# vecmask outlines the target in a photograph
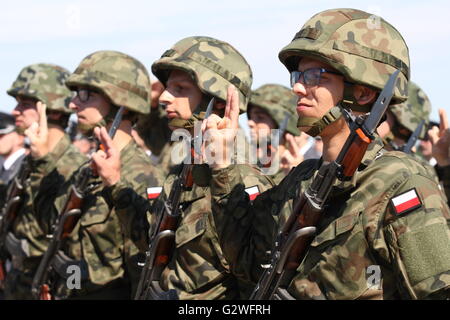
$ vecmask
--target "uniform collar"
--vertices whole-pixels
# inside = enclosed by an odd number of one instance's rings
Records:
[[[13,165],[21,156],[25,154],[26,151],[25,148],[22,148],[16,151],[12,154],[3,162],[3,166],[4,170],[9,170]]]

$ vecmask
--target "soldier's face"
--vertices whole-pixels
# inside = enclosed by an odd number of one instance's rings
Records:
[[[88,88],[78,88],[77,94],[72,99],[69,105],[69,107],[77,112],[78,121],[85,125],[94,125],[107,116],[110,110],[111,106],[111,102],[103,95],[97,92],[93,91]],[[88,92],[83,91],[81,90],[87,90]]]
[[[266,136],[270,135],[270,129],[276,129],[277,127],[276,123],[268,113],[261,108],[257,106],[252,106],[247,114],[249,119],[248,123],[252,137],[257,140],[261,136]]]
[[[187,73],[179,70],[173,70],[170,74],[165,89],[159,98],[159,102],[166,106],[167,117],[170,119],[177,118],[187,120],[191,117],[194,110],[200,103],[202,99],[202,93],[197,85]]]
[[[297,107],[296,109],[299,117],[313,117],[319,119],[321,118],[342,99],[344,86],[344,80],[343,76],[325,72],[321,74],[320,83],[315,86],[310,86],[305,84],[301,81],[297,82],[293,87],[293,92],[298,96]],[[304,71],[313,68],[324,68],[328,70],[335,71],[332,67],[322,62],[307,58],[302,58],[299,63],[298,67],[298,71]],[[300,130],[305,131],[309,129],[300,127]]]
[[[15,118],[15,125],[23,130],[27,129],[34,122],[39,122],[39,114],[36,105],[37,101],[35,99],[22,97],[18,95],[16,98],[17,104],[12,113]]]

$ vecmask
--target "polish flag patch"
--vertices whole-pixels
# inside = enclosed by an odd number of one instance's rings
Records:
[[[147,195],[149,200],[153,200],[157,198],[161,192],[162,191],[162,187],[149,187],[151,188],[147,188]]]
[[[392,204],[395,211],[397,215],[403,214],[404,213],[409,212],[422,206],[422,204],[418,195],[415,189],[411,189],[411,190],[405,192],[391,199]]]
[[[250,201],[253,201],[260,193],[258,186],[254,186],[245,189],[245,192],[249,195]]]

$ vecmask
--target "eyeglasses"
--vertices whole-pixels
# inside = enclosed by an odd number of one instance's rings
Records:
[[[322,68],[312,68],[304,71],[292,71],[290,77],[291,87],[295,87],[293,86],[300,81],[301,81],[301,77],[303,76],[303,83],[306,85],[311,86],[315,86],[319,85],[321,78],[322,73],[329,73],[338,75],[342,75],[343,74],[333,71]]]
[[[99,93],[95,91],[95,90],[83,88],[78,88],[76,91],[76,95],[78,98],[82,103],[86,103],[89,99],[90,98],[92,93]]]

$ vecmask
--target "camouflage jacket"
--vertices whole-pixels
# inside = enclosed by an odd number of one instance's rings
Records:
[[[46,201],[53,202],[57,195],[60,187],[68,180],[71,174],[87,159],[79,153],[71,143],[68,136],[64,135],[52,151],[45,156],[39,159],[34,159],[28,158],[28,164],[31,168],[29,180],[24,193],[23,203],[11,231],[16,238],[21,240],[23,249],[28,257],[37,257],[42,256],[46,249],[48,244],[48,240],[46,234],[36,218],[40,214],[36,209],[36,204],[41,201],[41,197],[45,195]],[[44,223],[48,224],[48,220]]]
[[[318,231],[307,253],[288,286],[288,293],[299,299],[343,299],[448,298],[450,267],[450,234],[447,223],[450,218],[449,209],[441,191],[423,167],[411,157],[401,152],[384,152],[379,138],[368,148],[360,168],[349,182],[337,182],[330,194],[322,220],[318,223]],[[215,209],[215,221],[225,255],[230,262],[232,272],[237,276],[257,281],[262,271],[259,265],[268,263],[267,251],[272,249],[272,244],[277,233],[279,216],[286,204],[296,198],[301,190],[305,189],[321,164],[321,160],[307,160],[292,170],[280,184],[262,194],[251,204],[242,195],[242,180],[232,165],[225,169],[214,171],[211,186]],[[377,285],[368,284],[371,268],[379,270]]]
[[[119,221],[119,215],[145,214],[148,209],[147,192],[146,187],[161,185],[162,178],[159,171],[151,165],[149,157],[132,141],[120,151],[121,169],[121,180],[112,187],[104,187],[99,177],[92,177],[89,182],[93,187],[92,191],[85,197],[81,208],[82,214],[80,219],[67,240],[62,245],[61,250],[65,256],[81,266],[82,272],[81,290],[66,291],[65,280],[59,274],[53,274],[58,280],[57,291],[61,296],[78,297],[88,296],[98,290],[115,290],[113,283],[122,288],[120,298],[130,297],[134,289],[130,286],[137,281],[140,271],[137,266],[137,248],[125,234]],[[71,177],[70,183],[65,186],[64,193],[57,198],[53,206],[47,208],[47,214],[52,215],[52,220],[61,211],[70,191],[70,186],[78,172]],[[97,298],[113,297],[104,292],[106,294]]]
[[[51,221],[39,219],[41,212],[37,209],[43,197],[47,203],[52,203],[57,196],[61,188],[71,175],[86,159],[71,143],[68,136],[64,135],[51,152],[39,159],[26,158],[26,164],[31,172],[27,180],[22,197],[22,202],[13,225],[7,237],[5,246],[11,257],[12,268],[6,276],[5,289],[5,298],[10,299],[32,299],[31,292],[31,284],[32,278],[49,243],[47,235]]]
[[[229,265],[223,254],[218,238],[212,215],[209,185],[210,172],[209,168],[201,165],[195,165],[192,172],[194,181],[193,187],[182,191],[180,205],[183,209],[181,221],[175,235],[175,249],[171,260],[162,275],[161,287],[165,290],[176,290],[179,299],[237,299],[244,295],[249,294],[245,282],[239,282],[230,274]],[[258,170],[248,165],[243,164],[237,166],[249,194],[254,198],[261,192],[273,186],[272,181],[260,174]],[[157,211],[168,197],[175,179],[182,167],[178,166],[167,178],[163,186],[162,192],[149,217],[150,226],[154,226],[161,211]],[[148,245],[144,244],[148,241],[148,230],[141,228],[141,241],[135,238],[142,251],[148,250]],[[136,226],[144,224],[136,221],[131,225]]]

